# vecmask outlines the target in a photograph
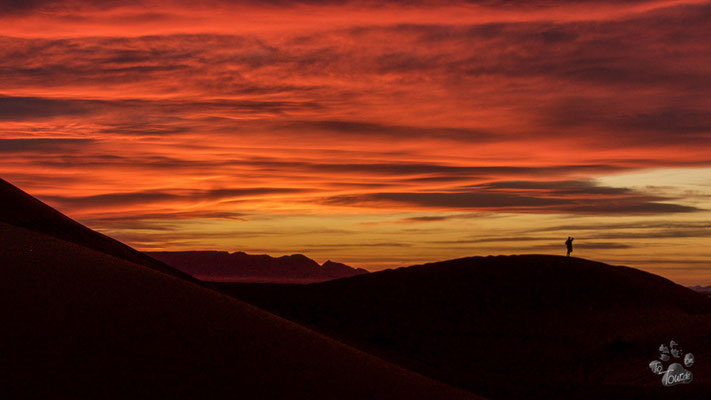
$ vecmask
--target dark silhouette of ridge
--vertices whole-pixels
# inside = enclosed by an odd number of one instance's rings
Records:
[[[694,365],[695,380],[691,384],[665,388],[647,366],[656,357],[659,344],[674,339],[700,359],[711,359],[711,300],[664,278],[632,268],[614,266],[572,257],[533,255],[517,256],[473,257],[384,271],[322,283],[305,285],[251,284],[214,284],[222,291],[419,372],[494,399],[579,398],[705,398],[711,391],[711,363]]]
[[[474,399],[478,397],[394,365],[240,301],[194,283],[126,260],[151,261],[128,247],[77,224],[27,195],[4,184],[2,190],[3,207],[0,224],[0,268],[4,277],[0,281],[0,296],[4,334],[0,346],[3,366],[0,370],[0,391],[5,398],[171,398],[322,399]]]
[[[193,277],[148,256],[112,238],[92,230],[77,222],[4,180],[0,178],[0,222],[34,231],[67,241],[105,253],[115,257],[184,279],[195,281]]]
[[[203,281],[227,281],[297,283],[309,283],[325,281],[368,273],[368,271],[358,268],[353,268],[344,264],[328,261],[321,266],[315,261],[301,254],[277,257],[273,257],[266,255],[252,255],[242,252],[229,253],[224,251],[180,251],[176,252],[148,252],[147,254]]]

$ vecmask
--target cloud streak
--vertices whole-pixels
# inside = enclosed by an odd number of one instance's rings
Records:
[[[589,198],[572,198],[528,195],[487,191],[458,191],[456,192],[425,192],[411,193],[401,192],[379,193],[357,196],[338,196],[325,199],[324,204],[379,207],[393,209],[402,208],[414,210],[421,209],[432,209],[440,211],[463,210],[532,213],[597,214],[601,215],[622,214],[626,215],[649,214],[686,213],[703,211],[696,207],[660,202],[667,199],[645,196],[636,196],[601,199]]]

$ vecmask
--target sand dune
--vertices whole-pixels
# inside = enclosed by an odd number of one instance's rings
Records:
[[[3,381],[9,394],[19,397],[44,396],[51,398],[70,396],[103,397],[121,397],[154,395],[167,398],[209,398],[223,395],[251,399],[267,398],[336,399],[408,398],[467,399],[473,396],[379,360],[249,305],[179,279],[67,242],[6,224],[0,224],[0,263],[3,274],[1,292],[5,308],[3,318],[6,334],[3,343]]]
[[[663,388],[659,376],[651,373],[647,365],[656,358],[658,344],[675,340],[701,359],[711,359],[711,300],[661,277],[631,268],[617,267],[576,258],[532,255],[528,256],[475,257],[384,271],[317,284],[295,285],[220,284],[219,289],[422,373],[495,399],[569,398],[706,398],[711,391],[711,363],[699,361],[694,367],[695,380],[691,384]]]
[[[188,280],[194,280],[191,276],[152,258],[112,238],[92,230],[75,221],[4,180],[0,178],[0,222],[24,228],[61,239],[153,269]]]

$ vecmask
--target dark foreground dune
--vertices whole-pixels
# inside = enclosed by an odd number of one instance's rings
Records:
[[[193,277],[181,271],[152,258],[112,238],[92,230],[82,225],[4,180],[0,178],[0,221],[8,224],[44,234],[77,244],[94,250],[184,279],[194,281]]]
[[[281,399],[470,399],[474,396],[383,361],[239,301],[179,279],[75,244],[0,222],[0,252],[3,337],[1,344],[2,363],[0,381],[3,398],[193,398]]]
[[[494,399],[560,398],[567,399],[638,398],[711,398],[711,300],[661,277],[631,268],[617,267],[576,258],[531,255],[527,256],[474,257],[390,270],[312,285],[216,284],[223,291],[424,374]],[[695,377],[692,384],[662,387],[660,376],[651,373],[647,364],[658,356],[657,347],[672,340],[679,342],[684,350],[694,353],[698,361],[691,369]]]

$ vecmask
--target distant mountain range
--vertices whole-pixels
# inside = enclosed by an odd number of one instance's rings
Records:
[[[291,283],[313,283],[354,276],[369,273],[366,270],[331,261],[327,261],[321,265],[306,256],[299,254],[277,257],[266,255],[251,255],[240,251],[232,253],[221,251],[182,251],[178,252],[151,252],[145,253],[150,256],[201,280],[207,281],[230,282],[268,282]]]
[[[705,286],[695,285],[697,286],[690,286],[689,288],[695,291],[703,293],[711,293],[711,285]]]

